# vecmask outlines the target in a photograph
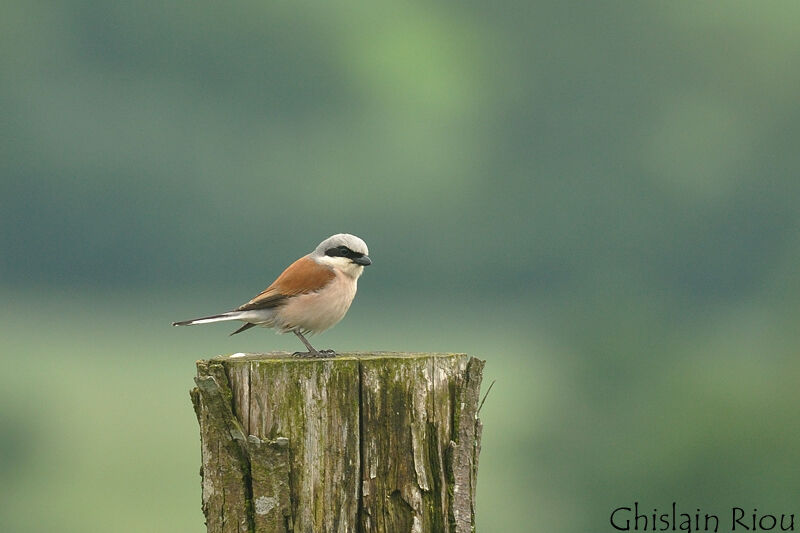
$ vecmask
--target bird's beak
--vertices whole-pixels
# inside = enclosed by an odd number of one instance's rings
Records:
[[[352,261],[353,262],[359,265],[364,266],[368,266],[372,264],[372,262],[368,256],[364,255],[364,256],[353,258]]]

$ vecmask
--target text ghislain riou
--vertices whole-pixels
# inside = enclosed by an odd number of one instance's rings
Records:
[[[673,502],[669,511],[654,509],[650,512],[640,509],[638,502],[634,502],[633,507],[623,506],[615,508],[610,514],[610,525],[618,531],[655,531],[718,532],[721,528],[734,532],[759,531],[795,531],[795,514],[766,512],[753,508],[732,507],[727,516],[703,512],[699,508],[693,513],[678,512],[677,503]]]

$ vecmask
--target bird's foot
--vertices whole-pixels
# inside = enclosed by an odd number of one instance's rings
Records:
[[[306,352],[295,352],[291,355],[294,357],[301,358],[318,358],[335,357],[337,353],[333,350],[323,350],[319,351],[313,350]]]

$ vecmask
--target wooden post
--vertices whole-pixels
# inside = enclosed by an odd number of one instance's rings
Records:
[[[190,392],[200,426],[202,458],[202,500],[208,533],[327,532],[414,533],[443,532],[466,533],[475,530],[475,489],[482,424],[476,414],[484,361],[461,354],[432,354],[370,353],[344,354],[332,359],[298,359],[283,353],[224,356],[197,362],[196,388]]]

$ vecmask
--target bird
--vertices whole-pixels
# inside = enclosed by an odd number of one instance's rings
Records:
[[[299,357],[331,357],[337,354],[332,350],[317,351],[304,335],[320,333],[338,323],[346,314],[356,294],[358,281],[365,267],[372,264],[366,243],[360,238],[352,234],[340,233],[326,238],[310,253],[296,260],[279,275],[273,283],[252,299],[231,311],[184,321],[173,322],[172,326],[184,326],[229,321],[243,321],[243,325],[229,335],[235,335],[256,326],[275,329],[279,333],[293,332],[309,351],[293,353]]]

